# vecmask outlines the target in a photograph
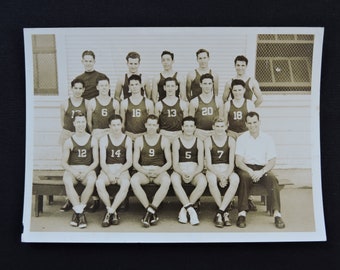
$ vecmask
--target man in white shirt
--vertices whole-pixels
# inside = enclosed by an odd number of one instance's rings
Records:
[[[276,153],[274,141],[268,134],[260,131],[260,123],[259,114],[255,112],[249,112],[246,116],[246,124],[249,130],[238,138],[236,145],[236,166],[240,169],[236,172],[239,174],[240,180],[238,194],[238,212],[237,226],[241,228],[246,227],[246,213],[248,210],[248,199],[250,190],[253,184],[260,184],[265,186],[270,197],[274,212],[274,218],[275,226],[281,229],[286,226],[281,217],[280,208],[280,196],[277,178],[275,176],[271,171],[276,162]]]

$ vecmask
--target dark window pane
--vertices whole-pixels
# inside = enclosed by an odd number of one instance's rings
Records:
[[[273,60],[273,64],[274,76],[276,82],[291,82],[291,78],[290,74],[289,65],[287,60]]]
[[[308,71],[307,61],[305,60],[291,60],[291,64],[293,76],[293,80],[296,82],[310,82],[311,80],[310,75]]]
[[[270,60],[257,60],[256,63],[256,79],[260,82],[271,82],[273,81],[272,76],[271,69],[272,71]]]

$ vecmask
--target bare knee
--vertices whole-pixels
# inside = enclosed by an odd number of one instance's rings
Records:
[[[229,178],[230,186],[237,188],[240,182],[240,180],[237,174],[233,173],[232,173]]]

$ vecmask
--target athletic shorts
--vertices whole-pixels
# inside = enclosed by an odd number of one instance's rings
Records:
[[[145,134],[146,133],[141,133],[135,134],[131,132],[127,131],[125,131],[125,134],[130,137],[133,142],[137,139],[136,138],[141,136]]]
[[[169,131],[161,129],[160,132],[160,134],[165,136],[171,143],[176,139],[182,134],[182,131]]]
[[[198,165],[196,162],[181,162],[180,164],[179,162],[179,167],[187,174],[192,175]]]
[[[205,130],[196,128],[195,132],[195,136],[199,137],[198,138],[204,142],[204,140],[214,134],[214,130]]]
[[[245,132],[242,132],[238,133],[234,131],[228,130],[227,132],[228,136],[229,136],[235,139],[235,141],[236,141],[238,137],[244,133]]]
[[[92,136],[98,140],[102,137],[108,134],[109,132],[109,128],[105,128],[107,129],[93,129],[92,134]]]

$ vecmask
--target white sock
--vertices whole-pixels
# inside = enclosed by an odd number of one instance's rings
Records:
[[[115,211],[110,207],[106,207],[108,213],[113,214]]]
[[[238,216],[242,216],[246,217],[246,211],[242,211],[238,213]]]
[[[281,217],[281,213],[279,211],[275,210],[274,213],[274,218],[277,217]]]
[[[73,210],[78,214],[82,213],[83,212],[83,208],[81,204],[75,206],[73,206]]]
[[[155,214],[155,210],[153,208],[149,207],[148,206],[147,211],[153,214]]]

